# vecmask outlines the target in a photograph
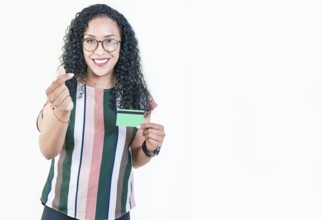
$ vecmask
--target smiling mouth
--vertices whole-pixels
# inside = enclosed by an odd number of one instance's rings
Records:
[[[105,59],[92,59],[94,63],[99,65],[103,65],[107,63],[109,63],[107,62],[111,59],[107,58],[103,58]]]

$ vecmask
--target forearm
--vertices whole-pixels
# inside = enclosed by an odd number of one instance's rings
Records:
[[[132,149],[132,158],[133,166],[134,168],[138,168],[143,166],[148,163],[151,159],[151,158],[146,156],[141,147],[136,147],[138,148]]]
[[[55,116],[53,111],[56,111],[54,110],[50,110],[52,111],[47,114],[47,119],[46,121],[42,126],[41,132],[39,138],[39,144],[41,153],[43,154],[46,159],[51,159],[58,155],[60,153],[63,146],[68,126],[68,123],[61,122],[63,121],[67,122],[69,120],[70,114],[71,113],[62,113],[58,111],[55,112],[57,116]]]

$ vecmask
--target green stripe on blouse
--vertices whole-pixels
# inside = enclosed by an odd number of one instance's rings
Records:
[[[73,138],[67,138],[69,139],[65,139],[66,154],[64,159],[63,166],[63,171],[62,175],[64,180],[61,186],[60,191],[60,197],[61,195],[59,206],[59,210],[64,212],[67,213],[68,211],[67,209],[68,205],[68,200],[69,186],[71,173],[71,169],[72,155],[74,148],[75,144]],[[70,123],[67,130],[66,136],[73,137],[74,135],[75,118],[76,100],[76,93],[72,93],[71,96],[74,106],[73,110],[71,111],[70,118]]]
[[[117,142],[116,131],[117,127],[115,126],[116,122],[116,111],[111,109],[111,103],[113,96],[112,90],[104,91],[104,128],[105,132],[104,137],[103,158],[111,158],[115,159],[114,156],[112,157],[109,155],[115,155]],[[110,190],[113,170],[114,160],[110,160],[102,159],[100,170],[100,175],[99,179],[97,200],[96,215],[96,220],[105,219],[108,212],[109,201],[110,197]]]
[[[41,200],[43,203],[47,203],[48,199],[48,195],[51,189],[52,189],[51,186],[54,175],[54,169],[55,159],[52,159],[51,161],[51,165],[49,173],[44,187],[42,193]]]

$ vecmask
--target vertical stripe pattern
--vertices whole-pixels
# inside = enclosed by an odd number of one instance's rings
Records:
[[[95,129],[94,136],[93,151],[91,159],[91,163],[88,186],[87,198],[94,198],[87,201],[86,214],[86,219],[91,219],[95,216],[97,200],[98,189],[98,185],[100,172],[100,165],[102,161],[102,154],[104,141],[103,136],[104,138],[104,133],[103,102],[102,100],[103,96],[103,92],[100,90],[95,93],[94,119]]]
[[[83,151],[81,170],[80,174],[78,191],[77,204],[77,210],[78,215],[76,217],[79,219],[85,219],[86,208],[87,204],[88,184],[88,178],[90,174],[91,163],[92,161],[93,147],[86,147]],[[90,129],[94,127],[94,113],[95,99],[93,99],[94,95],[94,91],[89,89],[86,93],[86,124],[85,131],[86,137],[84,140],[84,146],[94,146],[94,129]]]
[[[119,217],[127,212],[135,206],[133,194],[133,179],[131,154],[129,146],[135,135],[137,130],[130,128],[116,126],[116,111],[111,108],[111,102],[113,98],[113,89],[97,89],[80,84],[78,84],[76,92],[70,94],[74,103],[74,108],[71,113],[70,123],[66,133],[65,143],[61,152],[52,162],[47,180],[42,192],[41,201],[48,206],[77,219],[91,220],[114,219]]]
[[[76,199],[78,187],[78,181],[80,164],[81,150],[83,147],[83,142],[84,138],[83,135],[85,120],[84,122],[85,107],[86,93],[84,93],[81,99],[76,98],[75,119],[74,134],[72,138],[74,139],[74,145],[72,153],[70,150],[71,156],[71,161],[69,189],[68,198],[68,208],[67,206],[69,216],[76,217]],[[82,87],[78,87],[78,93],[80,93]]]

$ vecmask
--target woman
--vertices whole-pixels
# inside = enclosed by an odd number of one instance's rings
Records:
[[[155,123],[150,123],[150,113],[156,106],[146,86],[141,69],[138,45],[133,29],[123,15],[103,3],[87,7],[77,14],[69,26],[66,36],[62,58],[62,65],[58,70],[57,79],[47,88],[46,93],[48,100],[37,120],[37,125],[40,132],[39,142],[41,153],[48,159],[52,161],[50,171],[42,193],[41,200],[44,205],[43,220],[84,219],[88,220],[119,219],[130,219],[129,211],[135,206],[133,194],[132,167],[137,168],[144,165],[150,161],[152,157],[158,154],[165,135],[163,126]],[[127,109],[144,110],[144,121],[139,128],[116,125],[117,109]]]

